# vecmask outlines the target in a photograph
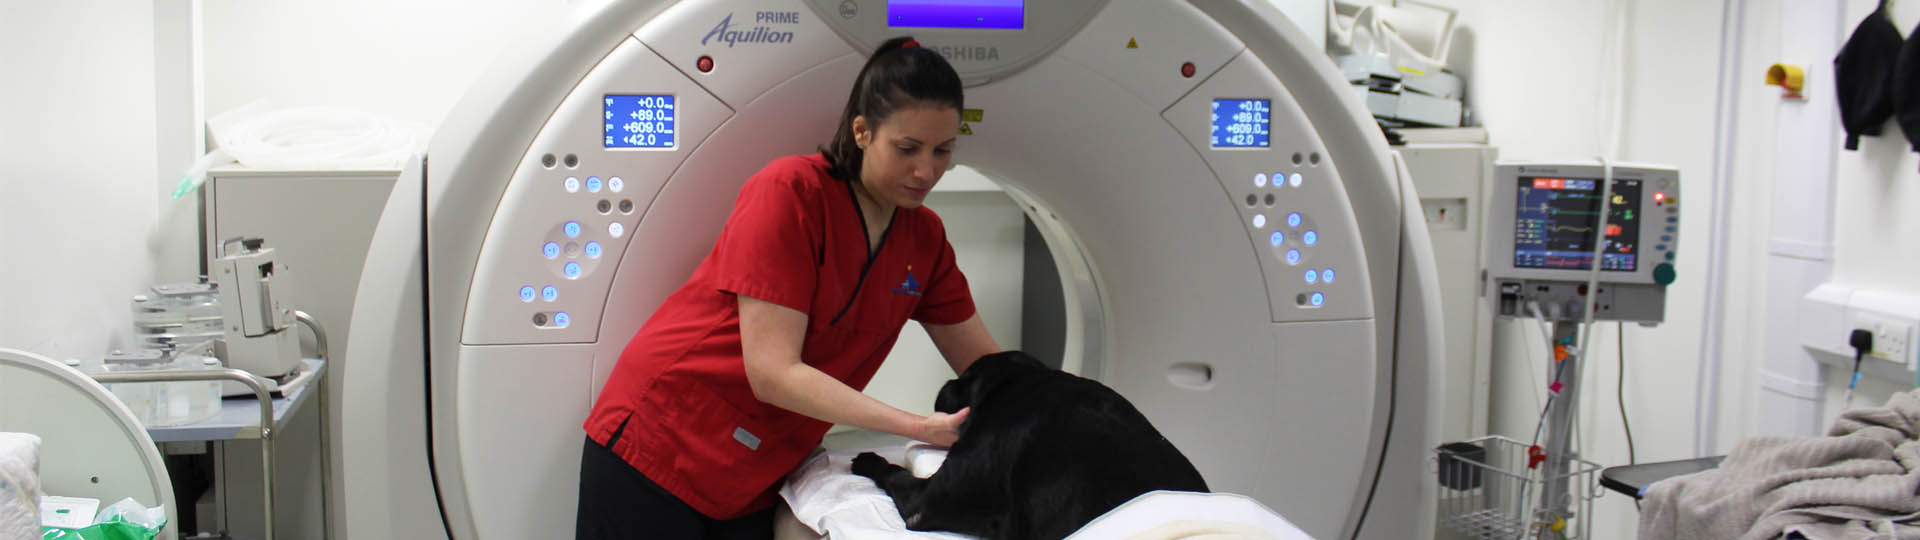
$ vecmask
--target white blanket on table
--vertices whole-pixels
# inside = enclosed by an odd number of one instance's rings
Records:
[[[918,477],[929,477],[944,459],[945,451],[916,445],[821,452],[812,457],[789,476],[780,491],[796,518],[814,532],[834,540],[895,539],[971,540],[975,537],[951,533],[933,533],[908,530],[891,498],[871,481],[850,472],[851,460],[861,452],[872,451],[893,463],[908,463],[907,469]],[[1312,540],[1308,536],[1278,514],[1249,498],[1240,495],[1156,491],[1140,496],[1087,524],[1069,539],[1186,540]]]
[[[41,442],[38,436],[22,433],[0,432],[0,540],[35,540],[41,538],[39,499],[42,494],[38,472],[39,454]]]
[[[1894,395],[1884,407],[1854,409],[1843,412],[1826,437],[1760,437],[1741,442],[1716,469],[1660,481],[1645,488],[1645,508],[1640,515],[1638,534],[1642,540],[1709,538],[1770,539],[1797,532],[1812,540],[1879,538],[1920,538],[1920,496],[1915,495],[1920,486],[1920,390]]]
[[[797,519],[815,532],[836,540],[851,540],[863,538],[913,538],[951,540],[967,540],[975,537],[951,533],[933,533],[908,530],[891,498],[869,479],[852,473],[850,467],[853,458],[863,452],[872,451],[893,463],[909,462],[916,465],[939,461],[931,458],[908,461],[908,446],[897,445],[888,447],[832,451],[817,453],[789,475],[780,492]],[[920,476],[930,476],[932,471],[911,470]]]

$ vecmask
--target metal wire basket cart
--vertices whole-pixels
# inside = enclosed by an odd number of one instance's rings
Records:
[[[1590,539],[1592,502],[1597,493],[1596,473],[1601,467],[1592,462],[1576,458],[1567,460],[1564,472],[1549,473],[1550,467],[1532,455],[1529,444],[1500,436],[1488,436],[1436,448],[1430,462],[1440,485],[1436,518],[1440,527],[1470,538],[1486,540],[1531,538],[1550,539]]]

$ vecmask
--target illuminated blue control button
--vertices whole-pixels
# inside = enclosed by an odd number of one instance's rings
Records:
[[[1305,282],[1309,284],[1313,284],[1317,282],[1318,278],[1318,275],[1317,271],[1309,269],[1305,274]]]
[[[577,238],[582,232],[581,226],[578,222],[570,221],[563,225],[563,231],[566,237],[571,238]]]
[[[1677,216],[1670,216],[1667,218],[1667,222],[1672,223],[1677,223],[1678,219],[1677,220]]]
[[[564,187],[568,193],[577,193],[580,188],[580,180],[576,177],[569,176],[564,181]]]
[[[602,254],[602,246],[597,242],[591,241],[586,243],[584,250],[586,255],[590,258],[595,259],[599,258]]]
[[[561,249],[558,243],[554,242],[548,242],[543,245],[542,252],[545,257],[550,260],[555,259],[560,255]]]
[[[1656,250],[1664,251],[1668,250],[1668,246],[1665,244],[1660,244],[1656,246]]]
[[[624,190],[624,180],[620,177],[616,176],[608,179],[605,186],[612,192],[618,193]]]
[[[1335,279],[1335,273],[1333,269],[1330,268],[1321,270],[1321,281],[1324,283],[1332,283]]]
[[[531,286],[523,286],[519,291],[519,296],[523,302],[530,302],[534,300],[535,296],[535,289]]]
[[[618,222],[611,222],[608,227],[608,231],[611,236],[615,238],[619,238],[623,236],[624,232],[624,225]]]
[[[1670,235],[1662,235],[1660,238],[1662,242],[1671,242],[1672,240],[1672,236]]]
[[[581,275],[582,269],[579,263],[569,262],[564,266],[563,271],[564,275],[569,279],[576,279]]]
[[[1675,226],[1668,226],[1666,227],[1665,228],[1665,232],[1669,233],[1673,233],[1677,231]]]
[[[602,181],[600,177],[596,176],[591,176],[586,181],[586,188],[589,192],[596,193],[600,192],[602,187]]]
[[[1285,235],[1281,232],[1273,232],[1270,236],[1270,244],[1276,247],[1283,245],[1285,242]]]
[[[1315,307],[1321,307],[1325,302],[1325,294],[1318,292],[1310,294],[1309,303]]]
[[[1317,232],[1313,230],[1308,230],[1303,235],[1302,240],[1306,245],[1311,246],[1317,244]]]
[[[1302,175],[1296,172],[1291,174],[1289,178],[1289,182],[1291,186],[1296,187],[1301,186],[1303,179]]]
[[[1299,227],[1302,222],[1302,215],[1296,212],[1297,213],[1290,213],[1287,218],[1288,227]]]
[[[544,287],[541,291],[541,298],[549,303],[557,300],[558,292],[556,287],[550,285]]]
[[[1289,250],[1286,254],[1286,259],[1289,265],[1297,265],[1301,259],[1301,252],[1297,250]]]
[[[557,328],[564,328],[570,325],[570,316],[565,312],[556,312],[552,318],[552,324]]]
[[[1267,184],[1268,178],[1266,174],[1262,173],[1257,173],[1254,177],[1254,183],[1255,187],[1263,187]]]
[[[1252,220],[1252,224],[1255,229],[1264,228],[1267,220],[1264,214],[1256,214]]]

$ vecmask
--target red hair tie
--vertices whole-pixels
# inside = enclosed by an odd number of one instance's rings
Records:
[[[921,46],[917,40],[911,39],[902,44],[902,48],[917,48]]]

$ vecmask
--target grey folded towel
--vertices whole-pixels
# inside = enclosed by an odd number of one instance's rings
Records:
[[[1920,389],[1894,395],[1884,407],[1845,410],[1826,437],[1760,437],[1741,442],[1718,468],[1655,483],[1647,488],[1637,534],[1642,540],[1738,538],[1744,540],[1775,539],[1794,532],[1813,540],[1879,538],[1920,538],[1920,449]]]

